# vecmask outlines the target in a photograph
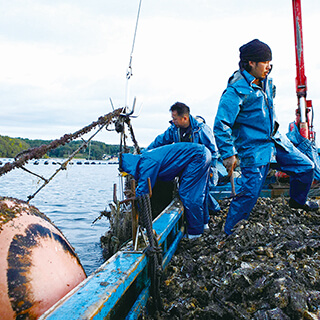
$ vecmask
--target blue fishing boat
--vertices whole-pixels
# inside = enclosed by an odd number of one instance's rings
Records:
[[[49,219],[40,213],[27,202],[8,198],[0,198],[1,224],[0,239],[5,250],[0,268],[0,285],[4,287],[3,294],[0,298],[0,312],[6,320],[13,319],[25,314],[31,319],[137,319],[150,296],[155,297],[155,290],[159,292],[159,272],[166,268],[184,234],[184,219],[182,202],[172,192],[175,183],[170,182],[172,188],[163,188],[172,199],[163,201],[151,187],[147,196],[150,202],[151,192],[153,201],[157,201],[155,219],[149,225],[144,222],[144,229],[139,225],[136,204],[134,178],[129,175],[123,175],[125,185],[131,182],[131,194],[129,198],[123,191],[124,199],[119,201],[116,196],[116,186],[114,186],[113,209],[121,211],[125,207],[125,213],[131,215],[132,233],[132,240],[113,255],[94,272],[86,277],[80,262],[67,240],[61,241],[62,235]],[[17,156],[15,161],[7,163],[0,168],[0,176],[16,168],[21,168],[33,173],[23,166],[31,159],[41,157],[59,144],[64,144],[66,139],[70,141],[92,128],[99,126],[98,131],[116,121],[128,124],[130,115],[121,108],[99,118],[99,120],[67,137],[60,138],[47,145],[31,149]],[[45,178],[38,174],[32,173],[44,181],[37,191],[28,197],[30,202],[38,192],[50,182],[60,170],[65,170],[73,157],[88,142],[84,140],[84,144],[64,161],[51,177]],[[47,248],[41,255],[49,258],[39,260],[38,247]],[[18,265],[11,257],[19,257],[23,251],[24,261],[17,259]],[[75,266],[79,277],[74,279]],[[52,239],[48,246],[48,236]],[[152,250],[156,253],[156,257],[151,254]],[[68,274],[61,278],[60,274]],[[32,218],[36,210],[36,217]],[[16,241],[22,237],[23,241]],[[121,135],[123,140],[126,135]],[[25,265],[25,260],[30,262]],[[12,263],[8,263],[10,257]]]
[[[149,297],[157,301],[157,281],[159,277],[159,270],[165,269],[175,252],[180,241],[185,234],[183,208],[181,201],[175,197],[152,222],[151,229],[154,239],[148,231],[140,228],[134,206],[135,196],[127,199],[119,201],[115,198],[113,202],[116,208],[127,201],[131,205],[130,210],[132,217],[132,240],[113,255],[94,272],[86,278],[81,272],[78,283],[72,286],[68,292],[56,300],[54,304],[36,314],[29,314],[31,307],[22,294],[27,294],[28,283],[23,282],[24,278],[19,279],[21,287],[21,293],[16,289],[15,272],[11,272],[11,277],[9,283],[21,300],[17,305],[17,311],[11,311],[6,319],[13,319],[19,316],[28,317],[32,319],[121,319],[131,320],[138,318],[141,312],[147,304]],[[69,142],[87,133],[93,128],[98,127],[97,133],[112,123],[116,123],[115,130],[119,132],[121,136],[120,146],[125,146],[123,127],[127,124],[137,153],[140,151],[135,140],[129,118],[133,114],[135,102],[130,113],[126,106],[102,117],[90,125],[72,134],[66,135],[41,148],[35,148],[26,153],[17,156],[13,163],[6,163],[0,170],[0,175],[6,173],[15,168],[20,168],[31,159],[38,159],[52,149]],[[229,180],[225,180],[212,191],[216,199],[237,196],[237,185],[241,185],[241,176],[231,176]],[[271,176],[260,196],[273,197],[287,192],[286,185],[278,185],[275,176]],[[71,155],[49,179],[44,179],[44,187],[59,170],[64,170],[76,153],[89,144],[96,133],[88,140],[83,145]],[[313,142],[315,137],[310,133],[304,138]],[[306,103],[305,108],[311,112],[311,105]],[[42,185],[35,194],[30,197],[29,201],[41,190]],[[30,230],[34,229],[34,222],[27,222],[31,225]],[[54,276],[46,281],[57,281]],[[17,256],[21,251],[17,244]],[[58,234],[53,228],[51,234]],[[131,58],[128,70],[131,71]],[[43,226],[35,231],[44,230]],[[128,72],[128,81],[132,74]],[[150,243],[155,240],[156,246]],[[300,90],[297,97],[301,98]],[[312,134],[312,127],[310,122],[310,130]],[[81,165],[81,160],[75,163]],[[73,251],[69,246],[68,251]],[[78,260],[74,254],[74,260]],[[66,280],[66,286],[70,285]],[[301,124],[299,119],[296,123]],[[80,264],[79,270],[83,269]],[[13,267],[11,271],[16,271]],[[34,301],[35,306],[38,301]]]
[[[133,249],[132,241],[103,264],[91,275],[42,315],[39,319],[125,319],[130,320],[137,319],[142,310],[145,306],[150,295],[151,276],[148,270],[148,264],[149,258],[146,252],[143,248]],[[180,200],[176,198],[162,212],[153,222],[153,227],[157,240],[162,252],[162,268],[166,268],[178,245],[184,234],[183,213],[183,208]]]

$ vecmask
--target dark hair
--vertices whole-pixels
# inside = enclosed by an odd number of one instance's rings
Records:
[[[239,62],[239,67],[241,71],[245,70],[250,73],[250,72],[252,68],[252,66],[250,66],[249,61],[241,60]]]
[[[170,112],[176,111],[178,115],[179,116],[183,116],[187,114],[188,116],[190,113],[190,108],[186,105],[185,104],[180,102],[177,102],[171,106],[169,111],[172,111]]]

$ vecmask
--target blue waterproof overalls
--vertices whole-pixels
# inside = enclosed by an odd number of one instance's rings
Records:
[[[273,102],[275,90],[271,79],[266,78],[263,82],[263,89],[252,82],[256,79],[246,71],[237,70],[229,80],[227,88],[221,97],[214,125],[214,132],[218,148],[223,160],[238,153],[242,175],[242,184],[238,192],[241,196],[234,198],[231,202],[225,225],[225,232],[230,235],[235,224],[243,219],[248,219],[250,213],[258,198],[267,175],[272,154],[274,152],[276,158],[278,169],[290,175],[290,197],[302,205],[305,203],[313,178],[314,170],[314,164],[310,159],[293,146],[286,136],[282,136],[277,130],[278,125],[275,118]]]
[[[204,230],[204,224],[208,224],[209,216],[205,210],[206,204],[206,195],[208,191],[208,181],[210,169],[211,157],[210,151],[203,145],[192,143],[186,143],[182,142],[156,148],[145,152],[139,155],[125,154],[121,154],[121,167],[123,171],[132,175],[137,181],[136,195],[149,194],[147,178],[150,178],[152,188],[157,179],[168,181],[172,180],[179,175],[179,195],[184,206],[187,225],[188,233],[192,235],[202,234]]]
[[[218,181],[217,160],[219,155],[215,144],[215,140],[212,131],[208,125],[204,123],[198,122],[191,114],[189,117],[192,130],[192,142],[205,145],[211,153],[212,157],[209,185],[208,202],[208,206],[210,210],[215,211],[219,211],[220,207],[218,203],[210,192],[211,189],[213,191]],[[160,146],[168,145],[174,143],[180,142],[180,128],[176,127],[171,120],[170,122],[171,124],[165,132],[157,136],[153,142],[145,150],[150,150],[156,148]]]

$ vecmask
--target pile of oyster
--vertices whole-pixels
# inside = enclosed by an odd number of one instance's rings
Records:
[[[230,200],[223,200],[220,204],[223,210],[211,217],[209,224],[211,230],[199,239],[183,239],[180,244],[166,271],[161,288],[161,293],[163,304],[163,311],[151,314],[150,309],[140,318],[145,319],[251,319],[260,320],[289,319],[320,319],[320,210],[316,212],[306,212],[302,210],[289,208],[285,199],[280,197],[275,199],[259,198],[250,216],[250,220],[240,222],[231,236],[226,236],[223,231],[223,227],[228,209]]]

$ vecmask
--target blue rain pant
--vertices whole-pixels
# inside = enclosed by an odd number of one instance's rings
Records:
[[[287,134],[287,136],[292,143],[304,154],[308,156],[313,162],[315,166],[314,173],[314,179],[320,181],[320,161],[318,153],[318,149],[315,140],[311,141],[303,137],[300,133],[296,124],[295,123],[291,123],[290,125],[289,123],[289,131]]]
[[[292,145],[287,146],[287,150],[276,144],[275,143],[276,153],[276,158],[278,169],[286,173],[290,176],[290,197],[302,205],[305,204],[313,179],[314,173],[314,164],[309,158]],[[224,229],[226,234],[231,234],[234,226],[243,219],[247,220],[259,196],[268,173],[269,168],[269,164],[264,166],[254,167],[241,167],[242,175],[241,179],[242,183],[237,193],[242,193],[239,197],[234,198],[231,202]]]
[[[184,206],[188,232],[190,234],[202,234],[204,230],[204,224],[208,223],[209,219],[209,214],[207,208],[209,186],[208,182],[211,162],[211,152],[203,145],[192,143],[174,143],[176,144],[167,145],[146,151],[140,155],[122,154],[122,170],[134,176],[138,183],[136,191],[137,196],[149,193],[147,180],[150,178],[152,188],[157,179],[165,181],[173,180],[176,176],[180,176],[179,183],[179,195]]]

